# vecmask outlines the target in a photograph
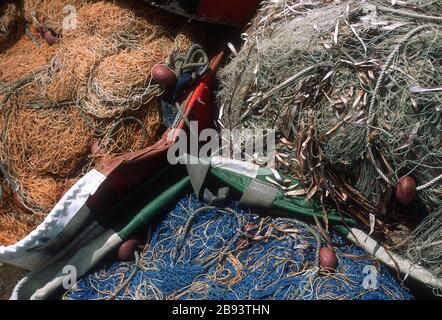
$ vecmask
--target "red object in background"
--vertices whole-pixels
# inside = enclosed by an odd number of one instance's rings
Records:
[[[243,25],[247,23],[256,11],[259,1],[260,0],[201,0],[197,13],[197,17],[203,20],[224,22],[225,23],[230,23],[239,25]]]
[[[213,74],[207,73],[201,79],[199,83],[195,88],[193,92],[189,97],[188,101],[185,107],[185,113],[190,112],[192,113],[192,120],[198,122],[198,127],[199,131],[212,126],[213,122],[214,111],[213,90]],[[180,127],[184,127],[183,123]]]

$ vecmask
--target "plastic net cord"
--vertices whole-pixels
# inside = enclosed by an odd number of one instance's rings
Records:
[[[215,210],[219,214],[226,214],[235,216],[238,227],[243,224],[241,215],[236,211],[228,207],[221,208],[212,206],[202,206],[192,212],[186,221],[177,239],[177,243],[175,253],[174,263],[183,262],[182,252],[183,244],[186,240],[186,235],[187,237],[190,233],[192,225],[198,216],[203,214],[210,210]],[[236,250],[234,246],[242,238],[250,239],[251,242],[256,236],[243,231],[238,228],[235,235],[224,244],[222,250],[217,252],[198,262],[207,270],[224,260],[231,253]],[[281,217],[280,222],[290,224],[295,223],[303,227],[307,230],[314,236],[316,243],[316,247],[314,261],[311,272],[309,272],[309,280],[306,285],[301,289],[299,289],[299,293],[292,295],[301,297],[304,296],[310,285],[318,274],[320,269],[319,260],[319,254],[322,242],[322,239],[319,233],[312,227],[308,224],[295,218],[287,219],[282,219]]]
[[[186,235],[188,235],[193,224],[195,219],[200,215],[204,214],[208,210],[215,210],[221,214],[227,214],[235,216],[237,224],[241,226],[242,222],[241,217],[238,212],[228,207],[222,208],[217,207],[213,206],[202,206],[192,212],[184,225],[180,236],[177,240],[176,254],[175,261],[177,261],[180,250],[181,252]],[[314,266],[319,268],[319,251],[321,244],[321,238],[319,233],[313,228],[308,224],[297,219],[292,218],[286,220],[287,224],[289,222],[299,224],[305,228],[314,235],[317,244],[315,258],[315,262]],[[225,245],[223,250],[221,253],[217,253],[216,257],[209,257],[205,262],[201,261],[203,265],[208,265],[210,259],[214,263],[213,258],[219,259],[223,259],[228,251],[232,249],[232,244],[237,242],[241,236],[251,236],[248,234],[238,230],[234,237]]]
[[[2,125],[1,160],[4,176],[13,189],[19,202],[39,219],[77,179],[96,163],[124,153],[138,150],[156,141],[160,120],[159,105],[154,99],[160,92],[158,86],[151,84],[150,69],[154,64],[165,60],[169,54],[186,52],[193,40],[192,31],[177,28],[176,23],[160,11],[150,12],[146,6],[123,2],[117,4],[99,2],[78,7],[78,28],[74,31],[63,31],[63,36],[56,44],[49,46],[43,40],[38,48],[29,35],[24,35],[0,56],[0,86],[2,119],[6,125]],[[45,120],[37,122],[45,125],[49,120],[54,124],[62,124],[71,129],[79,127],[88,134],[74,134],[75,138],[81,137],[88,138],[82,142],[67,142],[62,131],[49,127],[49,131],[57,131],[49,137],[50,143],[39,143],[41,134],[34,134],[39,127],[31,124],[41,115]],[[34,8],[39,19],[28,18],[37,29],[51,26],[44,17],[44,6]],[[87,92],[88,83],[94,84],[89,96],[100,96],[95,100],[89,113],[81,110],[86,98],[82,93]],[[73,162],[66,158],[53,156],[54,150],[77,160]],[[94,153],[90,148],[98,141],[98,152]],[[13,239],[9,239],[8,243],[21,240],[22,234]],[[21,126],[16,126],[24,116],[27,120]],[[52,159],[49,164],[41,160],[48,156]],[[70,147],[83,151],[69,153]],[[104,111],[101,115],[93,114],[95,110]],[[44,151],[45,147],[51,147],[48,153]],[[14,61],[21,62],[14,66]],[[48,136],[45,128],[44,137]],[[12,136],[19,138],[10,140]]]
[[[176,240],[176,247],[172,250],[175,252],[173,260],[175,264],[184,262],[185,249],[184,251],[183,249],[185,241],[188,241],[187,237],[193,235],[192,229],[192,225],[197,218],[202,215],[203,216],[209,210],[215,210],[220,217],[225,214],[235,216],[236,222],[238,226],[242,226],[244,218],[236,211],[228,207],[224,208],[219,208],[211,206],[202,206],[191,212],[180,232]],[[202,259],[198,259],[198,263],[207,271],[218,263],[220,263],[224,260],[236,250],[235,246],[241,238],[249,238],[252,242],[256,236],[242,231],[238,229],[235,235],[222,246],[220,251],[216,251],[213,253]],[[319,234],[309,225],[303,222],[296,220],[298,222],[310,232],[314,235],[317,245],[316,247],[315,262],[313,266],[314,271],[310,273],[310,280],[303,289],[299,289],[299,296],[303,296],[306,292],[311,283],[318,274],[319,269],[319,251],[321,244],[321,239]],[[122,289],[128,286],[133,278],[137,269],[140,265],[140,261],[136,256],[134,268],[130,274],[114,292],[109,297],[109,299],[114,299]],[[280,222],[293,223],[294,219],[288,219]],[[174,297],[179,299],[179,296]],[[148,247],[147,245],[144,252]]]
[[[139,269],[141,259],[140,258],[140,254],[138,250],[135,250],[134,253],[135,260],[134,265],[134,267],[132,271],[129,275],[124,281],[112,294],[109,298],[109,300],[115,300],[118,295],[122,290],[126,289],[135,276],[137,272]]]

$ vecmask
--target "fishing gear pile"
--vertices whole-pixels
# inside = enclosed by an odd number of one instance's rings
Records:
[[[109,299],[127,300],[136,299],[178,300],[199,299],[233,300],[242,299],[306,299],[412,299],[411,295],[395,278],[386,267],[377,265],[376,260],[366,255],[363,250],[355,246],[351,246],[337,234],[333,234],[333,240],[337,245],[334,249],[340,263],[334,272],[320,266],[319,250],[325,241],[315,227],[296,219],[264,217],[256,214],[248,209],[239,209],[237,203],[232,202],[225,208],[205,206],[193,195],[187,195],[178,202],[175,208],[156,225],[151,225],[146,244],[133,252],[136,261],[108,263],[87,275],[63,295],[63,299]],[[377,274],[376,283],[364,280],[370,270]]]
[[[442,227],[440,219],[442,196],[442,4],[436,1],[364,1],[309,1],[287,1],[264,1],[260,10],[243,36],[244,44],[241,50],[232,54],[231,61],[219,74],[219,90],[217,98],[220,109],[218,124],[225,128],[274,129],[278,132],[276,160],[280,170],[303,180],[305,197],[318,199],[327,208],[355,218],[386,246],[410,258],[415,262],[426,267],[437,276],[442,275],[440,264]],[[423,223],[419,225],[425,215],[429,215]],[[432,232],[427,231],[430,224]]]
[[[159,97],[165,88],[151,79],[151,69],[158,63],[170,63],[173,68],[174,56],[186,53],[196,39],[196,33],[192,26],[180,26],[178,19],[145,4],[135,1],[74,1],[24,0],[22,12],[13,4],[6,2],[0,6],[0,48],[7,46],[0,56],[0,179],[2,194],[0,198],[0,245],[7,245],[17,242],[37,226],[60,198],[80,177],[100,162],[128,152],[140,150],[154,143],[160,135],[161,119]],[[13,30],[20,30],[20,25],[24,26],[13,40],[4,35],[14,36]]]

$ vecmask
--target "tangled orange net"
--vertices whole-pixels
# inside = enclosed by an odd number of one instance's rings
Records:
[[[92,1],[84,0],[56,0],[58,1],[50,0],[23,0],[23,14],[26,21],[32,24],[36,27],[42,25],[58,33],[63,33],[63,24],[66,20],[66,18],[70,13],[74,13],[85,5]]]
[[[0,197],[0,244],[7,245],[11,244],[25,237],[29,232],[43,217],[39,214],[30,214],[17,206],[13,200],[13,193],[6,181],[0,179],[0,185],[2,192],[2,197]]]
[[[75,108],[64,107],[38,110],[17,106],[10,106],[8,121],[5,125],[6,133],[3,138],[2,149],[2,156],[6,157],[10,164],[9,169],[19,174],[24,170],[41,174],[47,174],[62,178],[74,175],[88,150],[88,145],[93,138],[93,131],[86,126],[80,115],[80,111]]]
[[[191,28],[180,26],[176,18],[138,1],[121,1],[114,2],[77,0],[24,0],[22,17],[25,27],[18,40],[7,48],[0,56],[0,176],[3,193],[0,210],[0,245],[12,244],[21,239],[39,224],[64,193],[85,173],[100,162],[125,153],[139,150],[154,143],[160,134],[160,106],[157,98],[162,92],[162,88],[151,81],[150,71],[152,67],[176,54],[186,52],[194,40]],[[47,38],[47,32],[56,41]],[[76,20],[71,20],[73,12]]]

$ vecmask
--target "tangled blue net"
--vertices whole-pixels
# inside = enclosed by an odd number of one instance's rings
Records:
[[[350,245],[340,236],[332,233],[333,244],[339,263],[336,272],[331,273],[319,269],[319,249],[323,244],[320,234],[311,226],[295,219],[263,217],[241,208],[233,202],[226,208],[204,207],[194,195],[189,195],[180,200],[176,207],[159,222],[150,233],[149,238],[138,260],[130,263],[116,262],[105,265],[82,279],[71,289],[64,294],[63,299],[215,299],[220,300],[253,299],[412,299],[410,293],[389,270],[356,246]]]

